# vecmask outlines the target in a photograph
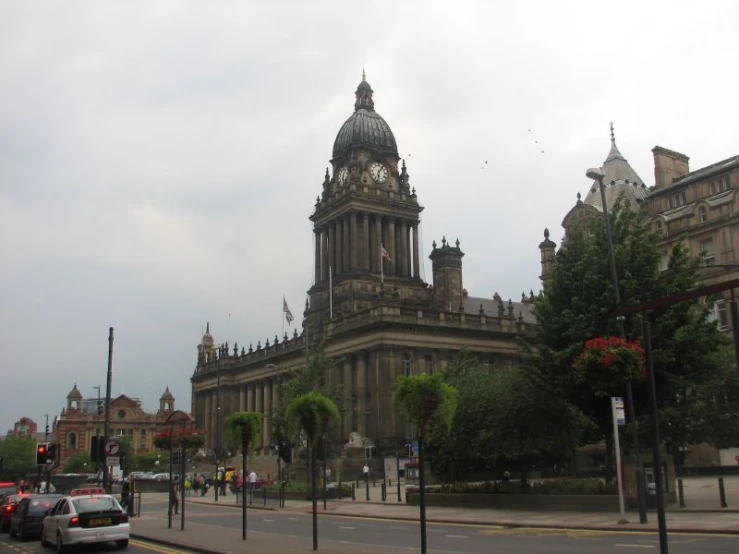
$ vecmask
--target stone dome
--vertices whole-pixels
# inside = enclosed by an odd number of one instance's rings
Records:
[[[337,158],[347,153],[352,147],[367,147],[386,154],[393,154],[397,156],[398,152],[395,138],[387,122],[374,110],[373,91],[363,74],[362,80],[358,86],[356,92],[355,111],[342,126],[336,137],[333,148],[333,158]]]

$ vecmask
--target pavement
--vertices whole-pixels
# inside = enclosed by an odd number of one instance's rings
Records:
[[[647,524],[640,524],[637,511],[627,511],[628,524],[619,524],[619,513],[551,510],[514,510],[462,508],[426,507],[428,523],[491,526],[513,528],[622,531],[658,533],[657,513],[649,510]],[[667,533],[686,533],[739,535],[739,477],[724,478],[727,508],[720,508],[717,478],[691,478],[683,481],[685,494],[686,508],[669,505],[666,514]],[[185,531],[179,530],[179,518],[168,530],[166,517],[154,517],[146,515],[132,520],[132,537],[209,554],[229,554],[238,550],[238,543],[213,533],[210,525],[188,521]],[[357,491],[357,499],[329,500],[325,511],[321,500],[318,504],[318,513],[338,517],[409,521],[419,521],[419,507],[397,501],[396,489],[389,491],[387,501],[382,502],[379,484],[375,488],[370,487],[370,500],[366,501],[366,488]],[[303,538],[252,533],[248,535],[248,550],[254,554],[289,551],[297,553],[313,551]],[[188,497],[185,502],[237,510],[241,509],[233,495],[221,496],[217,504],[211,490],[205,497]],[[248,510],[277,510],[283,513],[312,513],[312,506],[310,501],[287,500],[284,508],[251,506]],[[320,550],[326,552],[346,552],[347,544],[321,541]],[[144,495],[144,506],[148,502],[166,503],[166,493],[150,493]],[[352,544],[352,552],[364,554],[363,546]],[[367,547],[366,552],[376,552],[376,548]],[[392,554],[396,549],[383,549]],[[398,547],[398,553],[408,550]]]

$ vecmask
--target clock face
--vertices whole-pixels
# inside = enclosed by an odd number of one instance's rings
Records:
[[[346,167],[342,167],[339,172],[338,175],[338,181],[340,186],[344,186],[347,182],[348,178],[348,170]]]
[[[386,167],[380,163],[376,162],[371,165],[370,169],[370,173],[373,180],[378,183],[383,183],[387,180],[388,176],[388,171]]]

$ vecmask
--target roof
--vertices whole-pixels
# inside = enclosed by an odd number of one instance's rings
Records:
[[[481,305],[486,317],[498,317],[499,311],[499,302],[490,298],[474,297],[468,296],[464,298],[463,306],[465,314],[470,315],[478,315]],[[533,311],[533,303],[510,302],[513,308],[513,316],[517,318],[521,315],[523,319],[524,323],[535,324],[536,322]],[[502,302],[506,315],[508,312],[509,301]]]
[[[737,155],[681,176],[670,184],[653,192],[654,195],[658,195],[666,190],[673,190],[674,188],[683,186],[697,181],[701,181],[730,170],[739,167],[739,155]]]
[[[623,196],[625,201],[633,206],[643,201],[649,191],[641,178],[630,165],[626,159],[620,152],[617,147],[612,129],[611,131],[611,147],[602,169],[605,175],[604,179],[606,202],[609,207],[613,206],[619,197]],[[583,202],[592,206],[602,212],[602,203],[598,183],[595,179]]]
[[[338,133],[333,146],[333,158],[340,157],[354,147],[365,146],[387,154],[398,154],[396,140],[387,122],[374,110],[373,91],[363,76],[362,80],[356,90],[355,112],[345,121]]]

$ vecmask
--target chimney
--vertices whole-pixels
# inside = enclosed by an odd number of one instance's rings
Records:
[[[676,180],[689,172],[689,159],[686,155],[657,146],[652,149],[654,159],[655,189],[659,189],[671,184]]]

